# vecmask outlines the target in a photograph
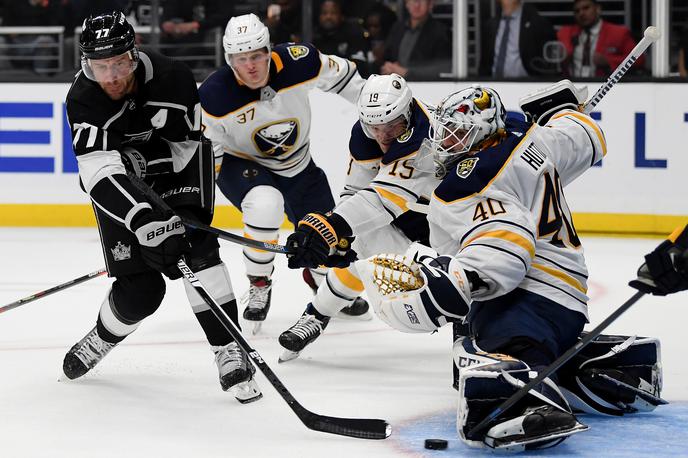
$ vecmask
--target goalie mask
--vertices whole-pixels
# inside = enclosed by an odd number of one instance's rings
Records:
[[[371,75],[366,82],[359,96],[357,105],[359,118],[362,128],[366,136],[377,141],[384,149],[384,145],[388,146],[407,131],[411,115],[412,94],[405,80],[399,75],[394,73],[389,75]]]
[[[473,86],[450,95],[443,100],[436,109],[431,122],[430,137],[437,176],[443,176],[448,168],[465,154],[483,149],[490,142],[504,133],[506,112],[498,94],[493,89],[477,86]]]

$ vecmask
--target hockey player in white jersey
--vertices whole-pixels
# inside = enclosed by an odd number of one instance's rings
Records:
[[[296,232],[289,237],[287,244],[295,249],[295,254],[288,260],[291,268],[316,266],[325,262],[337,241],[354,236],[353,248],[360,258],[382,251],[403,253],[412,241],[427,242],[429,233],[426,215],[412,210],[413,204],[427,203],[432,192],[439,182],[433,172],[422,172],[414,169],[413,161],[429,132],[429,113],[423,103],[414,98],[405,80],[397,74],[370,76],[358,99],[359,120],[353,126],[349,145],[351,157],[345,188],[340,200],[332,214],[308,214],[298,225]],[[324,282],[320,286],[316,295],[296,324],[280,335],[279,342],[286,349],[279,361],[293,359],[309,344],[321,335],[330,319],[362,292],[363,286],[354,265],[330,269]]]
[[[223,162],[218,177],[218,186],[226,197],[242,212],[245,236],[262,241],[276,243],[285,210],[290,221],[296,223],[309,212],[329,212],[335,205],[326,175],[311,159],[309,139],[311,116],[308,94],[314,88],[337,94],[354,104],[364,83],[353,62],[336,56],[323,54],[310,44],[281,43],[272,48],[268,29],[253,13],[229,19],[223,39],[227,67],[219,69],[205,80],[199,90],[203,113],[204,134],[214,142],[216,161]],[[270,304],[274,254],[246,247],[243,252],[247,275],[251,283],[247,305],[243,317],[256,323],[255,332],[267,315]],[[314,290],[327,271],[320,268],[304,272],[304,278]],[[358,304],[367,310],[367,303]]]
[[[434,192],[429,206],[430,240],[432,248],[415,245],[404,255],[378,255],[356,263],[373,308],[390,326],[406,332],[431,332],[448,322],[466,321],[471,334],[454,342],[454,362],[459,369],[457,427],[460,438],[468,445],[515,451],[553,446],[587,427],[577,421],[565,396],[576,402],[575,409],[615,415],[652,409],[663,402],[658,396],[661,385],[658,342],[654,339],[602,335],[568,369],[566,389],[558,375],[548,378],[526,398],[495,419],[489,429],[469,438],[466,434],[516,390],[576,343],[587,320],[587,270],[581,246],[562,189],[607,154],[605,135],[593,119],[577,110],[585,96],[566,80],[530,99],[529,107],[539,106],[534,124],[507,121],[499,95],[492,89],[474,86],[450,95],[438,106],[432,121],[432,140],[437,170],[445,177]],[[549,108],[547,100],[557,100],[559,104]]]

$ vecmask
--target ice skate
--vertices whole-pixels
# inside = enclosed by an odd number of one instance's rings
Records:
[[[262,276],[249,276],[250,286],[246,296],[242,299],[247,305],[243,313],[243,318],[253,323],[252,334],[257,334],[260,330],[269,310],[271,301],[271,292],[272,282],[268,277]]]
[[[330,317],[325,316],[317,312],[313,306],[309,304],[297,323],[281,334],[279,338],[279,343],[285,350],[279,358],[280,363],[292,360],[298,357],[301,351],[308,345],[320,336],[329,323]]]
[[[262,393],[259,388],[253,376],[255,373],[255,368],[246,355],[240,348],[235,341],[225,346],[216,346],[212,347],[215,357],[215,361],[218,367],[220,383],[223,391],[229,391],[241,403],[248,403],[256,401],[262,397]]]
[[[88,334],[72,347],[64,357],[63,366],[64,375],[71,380],[78,378],[84,375],[103,359],[117,344],[107,342],[101,339],[97,332],[97,328],[95,326]]]

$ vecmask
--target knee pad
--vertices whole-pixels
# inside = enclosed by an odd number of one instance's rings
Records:
[[[600,335],[593,340],[565,365],[559,371],[560,385],[563,393],[574,410],[594,414],[613,415],[618,416],[630,413],[652,411],[659,405],[668,403],[661,398],[662,376],[660,342],[655,338],[628,336]]]
[[[123,337],[131,333],[138,327],[139,322],[156,311],[163,299],[166,288],[165,281],[160,273],[152,271],[117,277],[101,307],[99,314],[99,320],[106,329],[115,336]]]
[[[281,192],[272,186],[262,185],[252,188],[244,197],[241,204],[241,209],[243,216],[243,222],[250,229],[266,232],[276,232],[279,228],[284,218],[284,199]]]
[[[554,445],[569,435],[588,428],[576,421],[565,398],[551,379],[547,378],[520,401],[496,419],[494,425],[487,431],[475,437],[467,437],[468,432],[502,403],[538,374],[526,363],[509,355],[483,352],[469,337],[463,337],[454,342],[454,361],[459,371],[458,387],[459,399],[457,414],[457,431],[462,441],[473,447],[487,447],[507,450],[530,449]],[[557,424],[557,428],[529,436],[522,433],[530,415],[544,415],[545,412]]]

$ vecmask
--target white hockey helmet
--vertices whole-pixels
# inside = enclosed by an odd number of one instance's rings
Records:
[[[389,75],[370,75],[360,93],[357,104],[359,119],[366,135],[371,139],[375,138],[369,127],[371,126],[388,124],[400,118],[404,119],[407,126],[410,120],[411,113],[412,93],[403,77],[397,74],[393,73]]]
[[[250,13],[244,15],[233,17],[228,21],[223,38],[223,46],[225,53],[225,59],[227,64],[231,66],[231,56],[234,54],[258,50],[265,48],[270,52],[270,38],[268,29],[255,14]]]
[[[482,149],[490,141],[504,134],[505,128],[506,111],[497,92],[489,88],[476,85],[454,93],[445,98],[436,108],[431,122],[430,135],[436,165],[447,168],[464,154]]]

